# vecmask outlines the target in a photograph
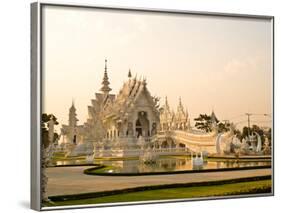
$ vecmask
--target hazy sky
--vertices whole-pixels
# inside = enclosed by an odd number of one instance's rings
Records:
[[[161,103],[165,102],[163,97],[168,96],[169,103],[175,110],[180,96],[192,119],[200,113],[210,113],[213,107],[219,119],[230,119],[234,117],[236,122],[246,120],[246,116],[240,116],[246,112],[261,113],[271,113],[272,104],[271,53],[271,21],[252,19],[233,18],[140,12],[122,12],[107,10],[56,7],[52,6],[44,8],[44,15],[43,30],[44,34],[43,47],[43,112],[52,113],[58,117],[60,123],[68,123],[68,111],[73,98],[74,98],[80,125],[84,123],[88,116],[87,107],[95,96],[95,92],[99,92],[104,70],[104,59],[108,58],[108,73],[113,93],[117,93],[126,79],[129,67],[134,75],[147,77],[148,87],[151,94],[161,97]],[[257,116],[252,119],[262,121],[270,119],[261,116]],[[270,125],[266,122],[259,124]]]

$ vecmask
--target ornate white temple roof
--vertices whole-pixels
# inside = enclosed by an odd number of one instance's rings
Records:
[[[75,103],[74,105],[74,100],[72,100],[72,104],[70,108],[69,109],[69,122],[72,123],[74,124],[72,125],[76,125],[76,122],[79,121],[76,116],[77,116],[76,112]]]
[[[156,109],[156,103],[147,88],[147,83],[145,78],[141,78],[137,79],[137,76],[132,79],[131,76],[131,72],[129,69],[128,79],[123,85],[119,92],[116,96],[108,96],[105,104],[103,110],[106,118],[111,117],[117,119],[125,119],[125,118],[134,108],[134,107],[139,99],[144,99],[149,103],[148,105],[157,113],[158,113]]]
[[[167,95],[165,98],[165,103],[162,107],[162,110],[160,114],[160,121],[166,123],[171,123],[173,121],[175,114],[170,108],[168,101]]]
[[[170,122],[177,123],[184,123],[188,122],[188,113],[186,108],[185,110],[182,104],[181,99],[180,97],[179,102],[176,113],[174,113],[172,109],[170,107],[168,103],[168,100],[166,96],[165,100],[165,104],[162,107],[162,109],[160,115],[160,122],[163,123],[172,123]]]
[[[181,123],[182,122],[187,122],[188,118],[188,115],[183,106],[181,100],[181,98],[179,98],[179,103],[177,109],[177,111],[175,115],[175,122]]]
[[[104,93],[108,93],[112,90],[109,86],[110,83],[109,80],[107,72],[107,59],[105,59],[105,62],[104,75],[102,83],[102,88],[100,90]]]

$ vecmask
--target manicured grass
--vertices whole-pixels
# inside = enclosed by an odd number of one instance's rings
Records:
[[[76,200],[61,201],[57,201],[52,203],[45,203],[45,206],[52,206],[75,205],[91,204],[108,203],[123,202],[142,201],[155,200],[178,199],[192,198],[209,197],[218,196],[237,195],[246,194],[267,193],[271,193],[271,180],[261,180],[257,181],[253,181],[220,185],[204,186],[181,187],[175,188],[161,189],[151,190],[136,192],[131,192],[113,195],[91,198]]]
[[[95,172],[95,174],[101,174],[108,173],[108,170],[115,169],[115,167],[113,166],[109,166],[99,165],[101,166],[96,166],[98,167],[94,168]],[[88,174],[85,169],[84,174]]]
[[[64,157],[65,156],[65,152],[55,152],[53,156],[60,157]]]
[[[60,161],[75,160],[82,160],[86,159],[86,156],[79,156],[67,157],[66,158],[64,154],[55,154],[52,158],[53,161]]]

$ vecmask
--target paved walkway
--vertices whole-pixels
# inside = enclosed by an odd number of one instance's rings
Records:
[[[162,175],[140,176],[98,176],[86,175],[82,172],[87,168],[91,168],[88,166],[84,167],[56,167],[47,169],[47,175],[49,178],[48,182],[47,191],[48,196],[57,195],[75,194],[82,193],[92,192],[105,191],[128,188],[132,188],[141,186],[181,183],[209,181],[224,180],[236,178],[250,177],[254,176],[271,175],[271,169],[244,170],[238,171],[217,172],[203,173],[176,174],[172,175]]]

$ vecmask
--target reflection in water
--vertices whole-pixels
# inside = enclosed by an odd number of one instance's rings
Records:
[[[203,166],[193,166],[190,158],[186,157],[171,157],[169,158],[161,158],[157,159],[156,163],[150,164],[146,164],[141,161],[137,160],[117,160],[119,161],[111,160],[94,160],[94,163],[101,164],[109,166],[113,166],[106,172],[115,173],[136,173],[157,172],[168,172],[172,171],[195,170],[213,169],[232,168],[237,168],[259,166],[271,166],[271,160],[256,160],[248,161],[242,160],[238,161],[234,160],[204,160]],[[65,161],[57,161],[55,165],[80,165],[87,164],[86,160],[69,160]]]
[[[57,161],[56,160],[55,165],[59,166],[62,165],[80,165],[87,164],[86,160],[59,160],[61,161]]]
[[[111,172],[118,173],[134,173],[157,172],[179,171],[188,170],[199,170],[210,169],[231,168],[251,167],[254,166],[270,166],[272,162],[268,161],[247,161],[225,160],[208,160],[210,161],[205,160],[202,166],[196,166],[198,167],[193,166],[191,160],[188,158],[160,158],[153,164],[146,164],[138,160],[132,160],[110,161],[94,161],[97,163],[114,167]]]

